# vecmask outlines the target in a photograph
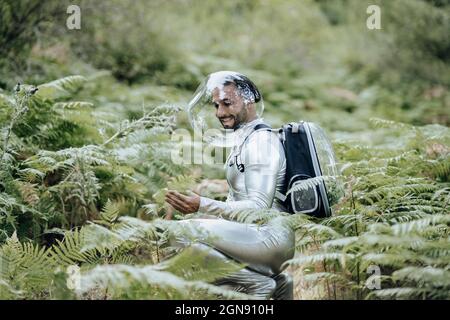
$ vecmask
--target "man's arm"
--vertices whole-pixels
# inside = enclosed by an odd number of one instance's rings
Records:
[[[225,202],[215,200],[203,197],[200,197],[199,212],[204,213],[218,215],[227,218],[233,212],[249,209],[261,209],[270,208],[273,202],[275,193],[278,173],[281,167],[282,155],[284,152],[277,136],[267,131],[259,131],[251,135],[243,151],[242,158],[245,165],[244,178],[245,188],[247,195],[247,199],[238,201],[229,199]]]
[[[238,201],[230,200],[224,202],[202,197],[200,198],[199,212],[217,215],[227,218],[231,213],[248,209],[261,209],[270,208],[273,202],[276,188],[277,177],[280,167],[281,158],[280,156],[279,141],[276,136],[267,131],[260,131],[252,134],[243,150],[242,158],[245,165],[244,178],[245,188],[247,195],[247,199]]]
[[[183,196],[176,192],[169,192],[168,202],[180,212],[189,213],[197,212],[216,215],[226,218],[233,212],[249,209],[261,209],[270,208],[273,202],[276,188],[277,176],[281,166],[283,148],[277,136],[267,131],[259,131],[250,136],[246,146],[242,150],[242,158],[245,165],[244,178],[245,188],[247,195],[247,199],[238,201],[228,199],[224,202],[198,196]]]

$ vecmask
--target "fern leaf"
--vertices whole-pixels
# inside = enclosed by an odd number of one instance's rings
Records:
[[[345,265],[345,261],[348,260],[354,259],[355,256],[353,254],[345,253],[317,253],[319,254],[307,255],[303,256],[289,260],[284,264],[294,266],[299,265],[307,265],[327,261],[340,261],[342,265]]]
[[[327,249],[335,247],[345,247],[354,243],[359,240],[359,237],[346,237],[344,238],[339,238],[334,240],[330,240],[323,243],[322,245],[324,249]]]
[[[70,102],[61,102],[54,104],[54,108],[57,109],[73,109],[92,108],[93,106],[93,104],[89,102],[77,101],[72,101]]]
[[[240,293],[227,290],[205,283],[197,281],[187,281],[168,272],[156,270],[153,266],[137,267],[122,265],[105,265],[99,266],[81,275],[81,282],[82,287],[78,290],[78,294],[82,294],[99,287],[104,288],[108,288],[108,291],[119,297],[126,297],[128,293],[133,299],[169,299],[192,298],[196,293],[203,297],[215,297],[221,295],[228,299],[233,298],[237,299],[248,298],[249,296]],[[141,289],[136,290],[136,286]]]
[[[113,201],[108,200],[104,207],[100,213],[101,218],[108,223],[111,224],[117,221],[119,214],[119,208],[117,204],[112,202]]]
[[[38,86],[38,91],[36,95],[41,98],[46,99],[54,99],[62,96],[66,96],[75,91],[79,90],[84,84],[87,80],[84,76],[74,75],[63,78]]]
[[[436,268],[428,266],[426,267],[406,267],[396,271],[392,275],[393,280],[411,280],[422,285],[424,284],[433,286],[438,287],[442,286],[450,290],[450,270],[446,269]]]
[[[395,225],[391,227],[394,235],[399,236],[407,234],[413,232],[419,232],[429,225],[444,224],[448,225],[450,222],[450,217],[447,213],[447,215],[432,215],[432,216],[420,219],[405,223],[400,223]]]
[[[65,234],[65,238],[61,241],[57,240],[55,245],[52,246],[50,253],[53,258],[61,265],[65,266],[72,265],[77,265],[82,263],[93,264],[99,261],[99,258],[95,251],[82,250],[85,245],[85,236],[84,232],[77,230],[71,231],[73,232],[67,231]]]
[[[426,292],[426,290],[412,287],[403,287],[401,288],[393,288],[376,290],[372,292],[372,295],[374,295],[379,298],[386,299],[416,299],[422,297]]]
[[[238,271],[244,267],[243,265],[237,263],[230,259],[226,261],[220,258],[215,258],[215,256],[210,256],[201,250],[197,250],[192,246],[185,249],[178,255],[155,266],[156,270],[166,271],[190,281],[200,281],[211,282]]]

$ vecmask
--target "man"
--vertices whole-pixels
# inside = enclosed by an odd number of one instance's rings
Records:
[[[251,209],[266,209],[273,208],[282,212],[283,207],[275,196],[283,187],[286,163],[283,147],[277,135],[265,127],[257,112],[258,104],[262,104],[261,94],[253,82],[243,75],[235,72],[222,71],[211,74],[197,92],[204,92],[201,100],[196,94],[189,107],[211,108],[210,112],[215,111],[215,116],[220,122],[224,129],[233,130],[235,134],[235,143],[225,165],[229,191],[227,200],[223,202],[196,195],[184,195],[176,191],[169,191],[166,195],[166,201],[180,212],[185,214],[198,212],[219,217],[225,219],[190,219],[183,222],[206,230],[215,236],[213,240],[204,241],[204,245],[215,249],[226,258],[232,258],[248,264],[248,268],[224,280],[224,283],[240,282],[243,287],[242,291],[264,298],[292,299],[292,280],[281,272],[281,264],[293,256],[294,240],[293,232],[280,218],[271,220],[267,225],[259,226],[229,221],[230,215],[239,211]],[[208,101],[204,106],[201,101]]]

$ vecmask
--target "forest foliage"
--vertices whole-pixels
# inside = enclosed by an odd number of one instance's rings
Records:
[[[165,219],[170,210],[162,199],[166,188],[182,190],[193,189],[204,179],[223,179],[222,166],[181,166],[171,162],[171,132],[177,128],[190,128],[183,108],[195,88],[206,73],[224,69],[244,72],[258,84],[265,100],[265,120],[275,126],[289,121],[308,120],[320,124],[332,138],[346,191],[330,218],[316,219],[301,215],[286,216],[296,233],[296,256],[285,264],[293,275],[301,269],[301,285],[322,290],[316,298],[341,299],[450,299],[450,214],[450,148],[449,37],[450,5],[447,1],[429,0],[370,1],[381,6],[383,30],[370,32],[365,26],[367,1],[346,0],[270,1],[132,1],[82,2],[82,30],[68,31],[65,27],[65,1],[5,0],[0,3],[0,247],[0,299],[228,299],[252,297],[212,285],[213,281],[242,267],[237,263],[210,262],[206,265],[202,256],[189,249],[179,252],[169,246],[169,238],[190,231],[181,229],[175,220],[186,218],[175,212],[172,220]],[[232,215],[236,221],[262,223],[281,215],[271,211],[245,211]],[[223,199],[222,191],[202,190],[205,195]]]

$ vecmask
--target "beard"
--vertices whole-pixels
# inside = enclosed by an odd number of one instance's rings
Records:
[[[247,111],[244,107],[238,114],[234,115],[228,115],[224,117],[218,118],[221,123],[224,129],[231,129],[235,130],[239,128],[241,124],[246,122],[247,116]]]
[[[230,116],[232,115],[225,117],[223,117],[219,119],[224,129],[235,129],[236,125],[236,120],[235,116]]]

